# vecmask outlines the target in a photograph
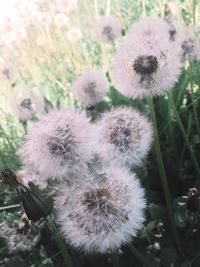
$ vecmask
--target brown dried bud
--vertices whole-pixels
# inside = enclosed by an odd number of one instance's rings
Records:
[[[8,168],[8,169],[3,170],[1,173],[0,177],[3,183],[4,183],[14,188],[17,188],[19,186],[23,186],[22,182],[22,178],[16,175],[16,173],[12,170]]]

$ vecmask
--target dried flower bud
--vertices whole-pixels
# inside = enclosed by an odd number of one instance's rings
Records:
[[[43,192],[39,190],[39,188],[32,183],[29,183],[28,186],[23,185],[23,184],[21,176],[17,176],[15,172],[10,169],[5,169],[7,170],[2,171],[1,176],[2,182],[16,189],[21,202],[22,202],[25,212],[29,220],[38,221],[40,218],[45,217],[50,214],[52,210],[53,204],[52,200],[48,197]]]

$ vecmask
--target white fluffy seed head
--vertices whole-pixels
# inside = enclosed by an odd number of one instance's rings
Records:
[[[6,245],[8,249],[9,254],[15,254],[20,252],[24,252],[31,251],[39,242],[41,238],[41,227],[44,225],[37,225],[37,230],[30,225],[25,229],[24,230],[20,228],[20,223],[22,226],[23,222],[19,222],[18,220],[13,222],[12,221],[12,225],[6,222],[0,223],[0,236],[3,236],[5,239]]]
[[[105,97],[108,86],[108,84],[107,80],[105,76],[101,71],[97,70],[88,70],[90,71],[85,71],[81,76],[76,79],[72,85],[72,90],[74,98],[85,106],[93,106],[97,103],[103,100],[104,96]]]
[[[181,42],[180,47],[181,45],[181,57],[183,62],[188,61],[190,62],[195,61],[199,61],[200,59],[200,45],[197,41],[196,39],[195,32],[194,28],[185,26],[185,27],[182,28],[182,31],[180,35],[179,42],[179,43]]]
[[[91,126],[88,119],[83,112],[81,113],[73,109],[56,111],[51,112],[45,116],[30,129],[24,143],[18,152],[24,164],[25,165],[38,171],[42,177],[62,179],[65,176],[66,172],[74,173],[79,172],[86,166],[86,162],[92,157],[91,132]]]
[[[69,19],[66,15],[62,13],[58,13],[58,15],[57,13],[54,19],[55,19],[56,26],[60,28],[64,27],[64,26],[68,25],[69,21]]]
[[[170,28],[169,35],[171,43],[174,47],[175,51],[179,54],[182,62],[188,61],[190,62],[195,61],[199,61],[200,59],[200,44],[198,43],[195,31],[196,30],[192,27],[186,26],[180,23],[172,23],[174,24],[170,24]]]
[[[160,19],[146,18],[132,25],[128,33],[127,38],[122,45],[117,51],[115,55],[113,56],[111,69],[113,82],[116,87],[121,93],[134,99],[137,98],[141,98],[149,96],[158,95],[171,88],[178,79],[180,72],[180,66],[181,64],[179,55],[175,51],[174,47],[169,40],[169,25]]]
[[[94,27],[93,32],[93,37],[94,41],[102,43],[112,43],[118,36],[122,35],[122,27],[120,22],[118,18],[114,16],[103,16],[99,18]]]
[[[16,67],[11,63],[12,62],[6,61],[0,58],[0,82],[5,83],[11,83],[15,81],[17,77],[17,71]]]
[[[146,156],[151,146],[152,140],[152,133],[153,133],[151,125],[147,118],[134,109],[125,107],[123,108],[113,108],[110,112],[106,112],[101,116],[100,120],[96,122],[95,129],[98,142],[97,146],[100,154],[108,161],[114,160],[126,165],[131,166],[137,165],[141,163],[142,159]]]
[[[12,101],[11,99],[12,105],[11,104],[13,115],[17,116],[19,120],[24,121],[22,122],[27,121],[33,119],[37,114],[41,113],[44,109],[44,100],[41,94],[38,93],[36,88],[29,89],[27,88],[23,89],[23,88],[16,87],[13,91],[12,96]]]
[[[17,172],[17,176],[19,176],[22,183],[25,187],[29,187],[29,183],[32,183],[39,187],[42,190],[46,188],[47,188],[48,179],[45,177],[40,176],[40,175],[37,171],[31,170],[27,168],[22,169],[24,170],[20,170]]]
[[[81,249],[86,253],[90,253],[94,252],[101,253],[105,253],[117,250],[121,245],[131,241],[131,238],[136,236],[144,221],[144,209],[146,205],[144,197],[144,192],[134,174],[132,174],[125,168],[120,168],[117,166],[112,166],[105,170],[95,179],[88,174],[87,179],[81,186],[76,185],[73,189],[63,185],[55,201],[56,217],[63,235],[66,241],[76,248]]]
[[[61,12],[70,12],[77,9],[77,4],[78,4],[77,2],[79,1],[75,0],[56,0],[56,5],[57,9]]]
[[[83,35],[80,29],[78,28],[71,28],[70,30],[65,33],[67,38],[70,43],[76,43],[82,39]]]

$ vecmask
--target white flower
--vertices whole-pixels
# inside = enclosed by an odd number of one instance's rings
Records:
[[[13,115],[15,115],[22,121],[27,121],[33,119],[36,114],[38,114],[43,111],[44,107],[44,102],[43,98],[40,94],[36,92],[36,88],[28,89],[16,87],[13,92],[11,101],[12,103],[12,107]]]
[[[117,250],[121,245],[131,241],[132,237],[136,236],[144,221],[144,209],[146,205],[144,197],[144,191],[141,187],[138,179],[125,168],[120,168],[117,166],[111,166],[95,179],[89,175],[87,180],[83,183],[74,187],[62,186],[55,200],[56,217],[65,240],[70,243],[73,247],[82,249],[86,253],[90,253],[94,252],[105,253]]]
[[[62,13],[58,13],[57,15],[56,13],[55,19],[54,17],[55,21],[55,22],[57,26],[57,27],[61,28],[67,25],[68,25],[69,21],[68,17],[64,14]]]
[[[78,28],[71,28],[66,34],[68,41],[72,43],[75,43],[81,40],[79,39],[82,39],[82,33],[80,29]]]
[[[15,81],[17,77],[17,70],[15,66],[10,62],[8,61],[6,62],[5,60],[1,59],[0,60],[0,81],[3,82],[7,82],[11,83]]]
[[[93,153],[91,142],[91,126],[89,123],[89,119],[84,114],[72,109],[67,110],[53,111],[46,115],[29,130],[26,140],[19,151],[21,157],[25,166],[29,166],[37,171],[45,178],[56,178],[61,179],[68,173],[74,173],[82,171],[85,168]]]
[[[77,0],[56,0],[56,4],[57,8],[60,12],[69,12],[77,9]]]
[[[169,25],[160,19],[146,18],[137,23],[133,24],[128,33],[128,35],[122,46],[118,49],[116,55],[113,56],[111,69],[113,82],[117,89],[124,95],[134,98],[141,98],[160,94],[174,86],[175,82],[177,82],[180,72],[180,67],[181,65],[180,58],[174,46],[169,40]]]
[[[108,84],[107,80],[105,76],[101,71],[97,70],[90,70],[82,73],[82,75],[77,78],[72,85],[72,90],[74,98],[80,102],[85,106],[92,106],[101,101],[102,101],[106,94],[107,88],[108,88]]]
[[[99,18],[99,19],[96,23],[93,30],[93,37],[95,41],[100,42],[106,43],[113,42],[118,36],[122,35],[122,27],[120,22],[118,18],[114,16],[103,16]]]
[[[111,111],[103,113],[99,121],[96,122],[95,133],[99,141],[99,145],[97,144],[100,153],[108,162],[114,160],[118,161],[119,163],[126,164],[129,166],[140,164],[142,159],[146,156],[150,148],[152,141],[152,128],[150,123],[147,118],[132,108],[124,107],[125,108],[118,107],[120,108],[113,108]]]
[[[39,46],[44,46],[45,45],[47,41],[45,36],[41,35],[37,37],[36,40],[36,44]]]

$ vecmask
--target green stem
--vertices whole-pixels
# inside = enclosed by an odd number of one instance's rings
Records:
[[[65,267],[73,267],[73,265],[71,257],[64,243],[59,231],[58,230],[55,224],[52,219],[53,218],[48,218],[47,221],[48,226],[51,231],[53,237],[59,249],[64,261]]]
[[[148,100],[149,108],[153,124],[154,130],[154,145],[157,161],[159,171],[163,189],[165,199],[169,216],[169,220],[171,225],[172,233],[173,231],[174,238],[177,248],[182,256],[183,254],[181,243],[176,226],[175,224],[173,211],[172,204],[169,187],[165,171],[164,166],[163,160],[161,152],[159,139],[158,135],[158,131],[156,118],[154,106],[152,98],[148,98]]]
[[[175,115],[180,128],[182,134],[188,149],[188,153],[189,152],[195,168],[197,173],[198,173],[199,178],[200,176],[200,168],[196,158],[193,150],[189,141],[187,134],[185,130],[179,114],[178,112],[172,96],[170,92],[169,93],[169,99]]]
[[[141,0],[142,11],[145,18],[147,16],[146,5],[145,0]]]
[[[199,138],[200,136],[200,129],[199,120],[197,114],[197,110],[195,101],[194,96],[193,83],[191,80],[191,97],[193,110],[195,123],[196,125],[198,136]]]
[[[128,246],[135,258],[139,259],[137,260],[139,261],[146,267],[151,267],[151,264],[147,261],[146,260],[143,255],[139,252],[133,244],[129,244]]]
[[[191,131],[192,125],[192,115],[193,114],[189,113],[189,117],[187,125],[187,129],[186,132],[187,136],[189,136]],[[187,147],[185,142],[183,148],[180,158],[180,162],[182,162],[185,154],[185,150],[187,150]]]
[[[178,158],[177,154],[176,145],[174,133],[173,120],[171,113],[170,112],[168,113],[169,117],[169,132],[171,139],[170,137],[172,144],[173,149],[174,151],[176,161]],[[170,110],[170,104],[168,101],[168,110]]]
[[[113,267],[119,267],[119,255],[116,253],[118,252],[112,254],[112,259]]]
[[[193,11],[192,9],[193,13],[192,11],[193,15],[193,22],[195,27],[196,23],[196,9],[197,1],[196,0],[192,0],[192,7]]]

